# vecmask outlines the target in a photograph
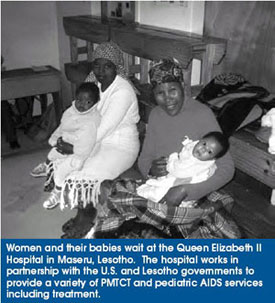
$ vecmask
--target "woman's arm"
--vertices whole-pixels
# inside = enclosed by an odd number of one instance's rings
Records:
[[[160,203],[164,203],[170,206],[179,206],[182,201],[187,197],[187,193],[185,189],[185,186],[179,185],[180,186],[175,186],[169,189],[165,196],[158,202]]]
[[[133,101],[132,102],[133,97],[128,90],[121,89],[113,93],[113,94],[110,98],[107,110],[102,114],[101,122],[98,129],[97,136],[97,141],[101,141],[113,132],[121,122],[125,116],[127,112],[131,106]]]
[[[185,191],[186,189],[187,196],[185,200],[197,200],[205,196],[211,192],[219,189],[229,182],[233,178],[235,170],[233,161],[231,156],[228,152],[226,155],[216,161],[217,169],[213,176],[207,180],[203,182],[195,184],[190,184],[184,185]]]

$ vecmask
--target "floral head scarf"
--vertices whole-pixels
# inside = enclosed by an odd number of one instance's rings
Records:
[[[183,69],[179,62],[175,59],[174,58],[172,59],[163,59],[157,62],[153,62],[150,71],[149,70],[150,81],[153,87],[154,87],[158,84],[170,82],[183,82]]]
[[[116,67],[116,73],[123,78],[129,82],[129,83],[137,94],[139,93],[132,83],[129,79],[125,69],[124,66],[123,54],[121,50],[117,44],[111,41],[112,42],[105,42],[98,45],[94,51],[92,57],[92,61],[96,60],[97,59],[106,59],[112,62]],[[92,70],[85,81],[88,82],[97,82],[96,78]]]

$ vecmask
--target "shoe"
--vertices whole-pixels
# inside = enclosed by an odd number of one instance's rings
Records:
[[[73,228],[75,224],[75,218],[72,218],[70,219],[62,225],[62,231],[65,233],[69,232],[69,230]]]
[[[49,198],[43,203],[43,207],[46,209],[53,209],[59,205],[60,201],[61,192],[59,191],[54,190],[51,194]]]
[[[92,228],[94,224],[92,222],[92,224],[84,226],[75,226],[68,231],[64,233],[61,237],[63,239],[81,239],[86,238],[87,234],[90,234],[91,228]]]
[[[30,175],[34,177],[46,177],[47,175],[47,164],[44,162],[38,165],[31,171]]]

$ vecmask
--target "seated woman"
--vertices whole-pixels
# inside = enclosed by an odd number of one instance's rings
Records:
[[[176,210],[174,206],[179,206],[184,201],[196,201],[219,189],[232,179],[234,172],[234,163],[228,151],[227,144],[222,144],[225,153],[215,160],[215,173],[211,174],[199,182],[192,184],[184,184],[175,182],[168,190],[161,199],[160,203],[149,201],[136,195],[136,186],[139,182],[128,180],[117,180],[117,182],[104,182],[101,187],[101,198],[98,208],[96,224],[87,237],[99,237],[114,238],[147,237],[154,226],[164,233],[155,237],[163,237],[168,234],[173,237],[227,237],[238,238],[240,235],[237,227],[232,220],[226,218],[211,207],[207,208],[208,203],[219,201],[219,205],[232,201],[228,196],[215,192],[202,208],[192,208],[180,207]],[[182,142],[186,136],[195,141],[199,140],[209,133],[222,132],[211,110],[205,105],[190,98],[185,98],[183,86],[183,70],[176,60],[161,60],[160,62],[153,64],[149,74],[157,105],[150,113],[146,134],[142,150],[138,160],[139,169],[145,179],[166,176],[169,170],[167,161],[170,154],[179,153],[182,149]],[[167,233],[165,229],[169,230],[171,225],[173,230]],[[197,221],[202,220],[202,227]],[[132,218],[131,225],[127,222]],[[149,224],[144,226],[140,222]],[[191,229],[192,219],[194,224]]]
[[[159,177],[167,175],[167,162],[168,156],[172,153],[181,151],[183,138],[187,136],[193,140],[198,140],[210,132],[222,132],[218,124],[213,113],[206,105],[202,104],[197,101],[190,98],[185,98],[183,86],[183,70],[176,60],[165,59],[153,64],[149,74],[155,97],[158,106],[151,111],[149,118],[147,130],[141,154],[138,160],[138,164],[140,171],[145,179],[149,175]],[[198,200],[211,192],[220,188],[232,179],[234,172],[234,163],[228,151],[224,156],[216,160],[217,171],[210,178],[203,182],[192,184],[176,185],[170,188],[162,200],[169,205],[179,206],[182,201]]]
[[[76,217],[64,224],[62,229],[65,233],[64,238],[82,238],[90,229],[93,223],[93,219],[95,214],[94,206],[96,205],[101,182],[106,179],[114,179],[126,170],[132,166],[136,159],[139,151],[139,142],[138,133],[136,125],[139,120],[138,105],[136,95],[133,87],[126,75],[123,65],[123,58],[121,50],[115,43],[109,42],[98,45],[93,54],[92,70],[87,79],[88,82],[97,82],[100,90],[100,100],[96,106],[101,116],[101,121],[97,131],[96,144],[91,154],[80,171],[76,171],[70,174],[66,179],[62,187],[61,206],[79,207]],[[60,142],[58,148],[64,150],[62,151],[67,152],[74,147],[65,142]],[[45,182],[49,183],[49,179]]]

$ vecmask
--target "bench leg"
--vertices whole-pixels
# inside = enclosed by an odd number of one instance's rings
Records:
[[[63,106],[62,105],[62,100],[59,92],[53,92],[52,95],[55,109],[56,119],[57,124],[59,125],[60,120],[62,115]]]
[[[1,125],[5,134],[7,142],[11,143],[12,142],[17,141],[17,138],[16,127],[13,121],[11,109],[9,104],[8,101],[4,100],[2,100],[1,103]]]
[[[47,98],[47,94],[41,94],[40,97],[41,113],[42,115],[46,112],[47,108],[47,103],[48,99]]]

